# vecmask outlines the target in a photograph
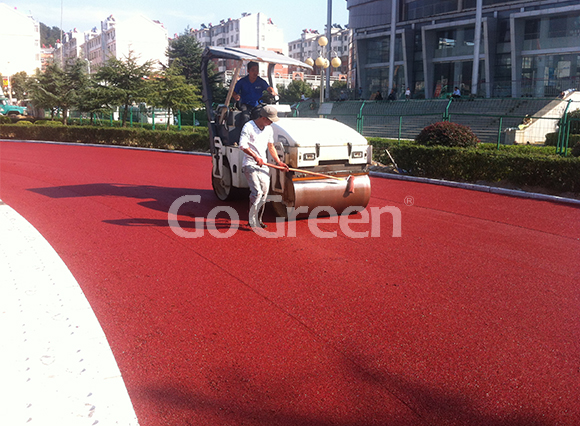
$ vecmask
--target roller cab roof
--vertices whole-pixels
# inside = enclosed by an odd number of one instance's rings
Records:
[[[290,65],[311,69],[313,68],[307,64],[274,51],[238,48],[226,47],[206,47],[203,53],[204,56],[213,59],[229,59],[245,61],[251,61],[262,62],[271,64]]]

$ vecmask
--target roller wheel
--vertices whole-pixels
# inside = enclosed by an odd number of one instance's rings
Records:
[[[222,201],[227,201],[241,198],[243,191],[237,188],[232,185],[232,177],[230,165],[228,160],[224,156],[223,162],[222,177],[220,178],[212,176],[212,185],[214,192],[218,199]]]
[[[272,202],[272,206],[277,217],[280,217],[286,219],[288,218],[288,214],[286,205],[284,203],[278,202]]]

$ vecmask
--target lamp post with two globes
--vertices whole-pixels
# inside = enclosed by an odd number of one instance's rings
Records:
[[[317,42],[321,49],[318,57],[315,62],[310,56],[304,62],[311,66],[316,65],[320,70],[320,104],[324,103],[324,71],[331,65],[335,68],[341,67],[341,61],[339,57],[335,57],[330,61],[326,58],[325,49],[328,43],[328,40],[326,36],[322,36],[318,38]]]

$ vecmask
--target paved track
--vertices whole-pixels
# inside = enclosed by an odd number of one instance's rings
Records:
[[[187,203],[178,211],[182,228],[193,232],[196,218],[204,218],[218,203],[211,190],[209,157],[100,147],[4,142],[0,144],[0,198],[30,221],[56,249],[81,286],[109,340],[141,425],[576,425],[580,423],[580,266],[580,211],[578,207],[423,184],[373,178],[370,208],[392,206],[401,210],[402,237],[392,237],[393,225],[390,214],[381,215],[380,238],[347,239],[338,224],[320,219],[319,229],[338,233],[336,238],[316,239],[305,220],[296,222],[296,237],[266,239],[241,228],[231,238],[217,239],[209,231],[227,232],[231,224],[225,215],[204,222],[204,237],[193,239],[180,238],[168,227],[168,208],[181,195],[201,195],[201,203]],[[243,221],[247,220],[246,201],[231,203]],[[370,231],[372,223],[351,225],[353,231]]]

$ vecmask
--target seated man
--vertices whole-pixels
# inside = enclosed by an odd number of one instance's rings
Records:
[[[271,95],[276,96],[278,95],[275,89],[270,86],[265,80],[258,76],[259,70],[259,65],[255,62],[249,62],[247,66],[248,74],[237,82],[234,88],[233,96],[234,100],[239,101],[241,110],[244,116],[244,123],[255,117],[251,117],[251,112],[255,107],[259,105],[259,101],[264,91],[268,91]]]
[[[461,92],[459,88],[457,87],[455,87],[453,92],[452,97],[458,99],[456,98],[461,98]]]

